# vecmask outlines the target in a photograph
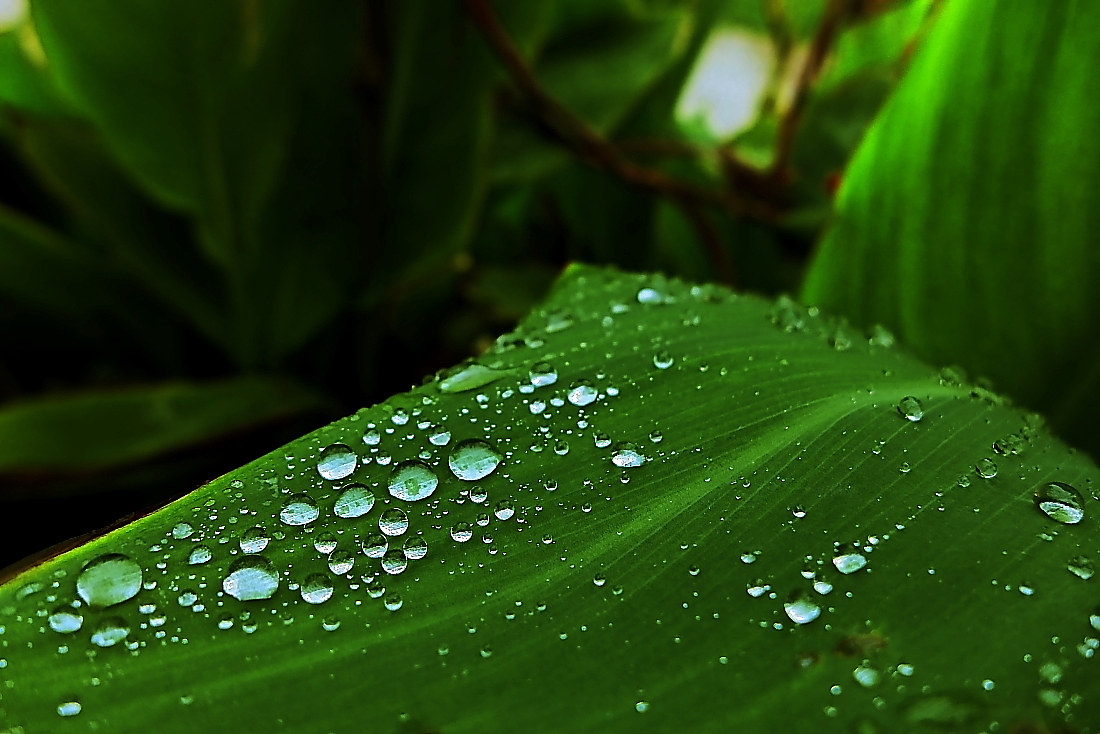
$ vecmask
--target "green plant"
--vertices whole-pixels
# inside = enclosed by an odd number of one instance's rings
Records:
[[[479,353],[413,388],[315,431],[109,532],[13,568],[0,592],[0,725],[11,731],[98,729],[458,732],[471,731],[1096,731],[1100,614],[1092,587],[1097,466],[1045,427],[1094,452],[1088,360],[1062,380],[1073,342],[1091,335],[1086,195],[1053,176],[977,178],[964,152],[1008,172],[1090,167],[1074,160],[1095,103],[1081,92],[1095,63],[1085,31],[1096,12],[1083,5],[927,3],[507,2],[346,4],[321,17],[297,2],[194,4],[178,11],[115,0],[94,17],[54,0],[36,0],[32,25],[0,36],[0,93],[13,170],[35,184],[7,207],[0,250],[4,315],[29,356],[4,364],[19,391],[83,384],[81,394],[38,397],[0,409],[0,468],[8,495],[49,494],[54,508],[168,480],[170,492],[308,424],[472,352]],[[728,26],[767,29],[778,59],[806,58],[788,93],[776,62],[751,126],[730,137],[684,100]],[[88,389],[89,375],[52,366],[46,328],[63,328],[112,390]],[[558,262],[576,259],[737,282],[739,290],[573,264],[550,286]],[[810,243],[825,231],[803,295],[852,321],[771,294],[797,286]],[[1031,273],[1044,272],[1057,301],[1030,305],[1008,294]],[[955,368],[932,368],[919,357],[990,375],[1031,413]],[[873,118],[831,213],[828,187]],[[916,43],[912,65],[880,116],[874,116]],[[529,310],[515,331],[495,338],[496,327]],[[1019,147],[1046,131],[1041,157]],[[988,98],[1008,113],[982,118]],[[1053,69],[1020,60],[1058,58]]]

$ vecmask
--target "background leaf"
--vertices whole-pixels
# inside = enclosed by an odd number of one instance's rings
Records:
[[[1093,333],[1100,304],[1095,240],[1100,151],[1094,132],[1100,119],[1100,105],[1092,92],[1100,44],[1087,30],[1100,20],[1096,7],[1083,3],[995,6],[982,3],[947,3],[898,91],[876,122],[845,175],[836,222],[814,262],[804,289],[805,300],[844,312],[858,323],[885,323],[918,352],[932,361],[958,363],[1030,406],[1046,412],[1059,433],[1095,454],[1100,448],[1093,386],[1100,368]]]
[[[76,725],[187,732],[214,727],[426,732],[793,731],[897,732],[1018,730],[1097,721],[1095,597],[1087,580],[1098,546],[1094,465],[1050,437],[1037,421],[891,347],[885,331],[871,337],[784,299],[774,303],[674,281],[574,267],[547,302],[481,360],[475,389],[454,392],[455,379],[429,384],[319,430],[142,519],[35,567],[0,588],[7,681],[0,723],[29,729]],[[1039,510],[1033,495],[1053,480],[1081,488],[1079,524],[1063,524]],[[469,441],[489,441],[487,472],[462,458]],[[383,560],[361,553],[382,526],[393,533]],[[353,518],[346,491],[370,492],[376,500]],[[408,502],[398,495],[431,487],[430,497]],[[261,564],[252,576],[233,575],[241,562]],[[439,484],[407,483],[409,469]],[[240,601],[243,585],[268,598]]]

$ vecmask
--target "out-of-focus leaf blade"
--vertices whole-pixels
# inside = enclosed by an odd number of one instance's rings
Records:
[[[576,267],[563,278],[547,302],[481,360],[469,381],[453,374],[321,429],[208,485],[159,511],[23,573],[0,589],[6,686],[0,724],[29,730],[73,726],[175,732],[266,729],[470,734],[589,732],[968,732],[1056,728],[1098,720],[1095,596],[1087,576],[1099,548],[1095,466],[1051,437],[1036,421],[890,347],[887,333],[864,334],[784,300],[774,303],[711,288]],[[1054,480],[1080,488],[1076,507],[1054,508],[1042,512],[1033,495]]]
[[[245,377],[214,383],[173,383],[134,388],[98,390],[38,398],[0,406],[0,474],[46,475],[75,473],[104,469],[138,461],[203,442],[316,405],[316,397],[289,383],[262,378]]]
[[[1095,398],[1088,396],[1100,368],[1100,356],[1091,337],[1100,307],[1100,264],[1094,247],[1100,191],[1100,102],[1092,89],[1100,66],[1100,42],[1090,30],[1100,21],[1100,8],[1086,3],[1020,4],[948,3],[915,56],[912,68],[856,154],[840,191],[837,220],[810,270],[804,298],[842,312],[861,323],[884,322],[924,357],[942,363],[957,362],[1025,403],[1047,412],[1055,426],[1071,440],[1095,452],[1100,449]]]
[[[37,38],[30,25],[25,23],[16,29],[0,34],[0,101],[24,111],[51,115],[71,113],[71,108],[64,100],[46,66],[45,59],[32,60],[30,49],[37,49]]]

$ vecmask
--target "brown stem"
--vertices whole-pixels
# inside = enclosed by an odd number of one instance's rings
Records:
[[[808,56],[801,70],[791,105],[780,122],[776,156],[769,175],[778,182],[784,182],[788,179],[795,138],[814,83],[818,77],[826,57],[843,23],[850,15],[853,5],[853,0],[830,0],[811,45]]]

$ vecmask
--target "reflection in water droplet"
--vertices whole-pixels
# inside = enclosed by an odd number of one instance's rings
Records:
[[[387,536],[381,533],[370,533],[364,539],[362,543],[362,548],[365,555],[371,558],[381,558],[387,551],[389,542]]]
[[[300,526],[308,524],[316,520],[319,515],[319,510],[317,504],[308,494],[301,493],[292,495],[286,500],[280,512],[280,520],[285,524],[293,526]]]
[[[362,439],[364,443],[370,446],[376,446],[380,444],[381,438],[380,432],[375,428],[369,428],[363,435]]]
[[[505,499],[498,502],[494,510],[495,517],[499,520],[509,520],[514,514],[514,508],[512,503],[509,499]]]
[[[397,549],[393,549],[386,552],[382,557],[381,563],[383,570],[387,573],[396,575],[401,573],[407,568],[408,560],[403,551]]]
[[[268,545],[270,541],[270,537],[266,531],[262,526],[257,525],[245,531],[238,542],[243,553],[250,554],[262,552]]]
[[[211,559],[213,554],[209,547],[201,545],[192,549],[189,555],[188,562],[191,565],[200,565],[209,562]]]
[[[451,435],[450,431],[443,427],[439,426],[435,426],[430,429],[429,436],[429,440],[433,445],[440,446],[447,445],[451,439]]]
[[[409,526],[409,521],[405,512],[398,508],[392,508],[385,511],[379,519],[379,528],[381,532],[388,536],[398,536],[406,532]]]
[[[467,439],[458,443],[448,459],[450,470],[460,479],[467,481],[474,481],[482,479],[492,473],[501,462],[503,455],[487,442],[479,439]]]
[[[904,418],[913,422],[919,422],[923,417],[924,413],[922,403],[915,397],[911,396],[907,396],[900,401],[897,406],[898,413]]]
[[[330,599],[335,589],[327,576],[315,573],[307,576],[300,589],[301,596],[304,601],[311,604],[320,604]]]
[[[388,488],[391,495],[399,499],[411,502],[423,499],[431,495],[438,488],[439,480],[436,474],[423,462],[417,460],[403,461],[395,466],[389,482]]]
[[[594,435],[594,443],[597,448],[605,448],[611,445],[612,442],[610,438],[607,434],[599,433]]]
[[[469,523],[463,522],[458,522],[451,528],[450,533],[453,540],[462,543],[469,541],[473,535],[472,529]]]
[[[418,560],[423,559],[426,555],[428,550],[428,546],[425,540],[421,538],[410,538],[403,544],[403,553],[406,559],[411,560]]]
[[[125,639],[128,635],[130,631],[130,627],[128,623],[120,617],[115,616],[103,619],[96,627],[91,636],[91,642],[100,647],[110,647]]]
[[[821,609],[811,598],[805,591],[799,590],[794,592],[788,597],[788,601],[784,603],[784,610],[789,618],[794,622],[798,624],[806,624],[820,617]]]
[[[347,446],[343,444],[333,444],[324,449],[319,456],[317,467],[319,473],[324,479],[333,480],[344,479],[355,471],[358,461],[358,456]]]
[[[832,561],[837,570],[844,574],[851,574],[863,568],[867,565],[867,560],[859,551],[858,546],[852,545],[848,545],[838,550],[837,554],[833,557]]]
[[[396,425],[404,425],[408,423],[409,419],[408,411],[403,408],[396,408],[391,417],[391,421]]]
[[[982,458],[975,466],[977,472],[983,479],[993,479],[997,474],[998,467],[995,462],[989,458]]]
[[[332,632],[339,629],[341,623],[335,615],[327,615],[322,622],[322,628],[326,631]]]
[[[81,628],[83,620],[83,616],[70,607],[57,607],[49,617],[48,621],[50,628],[56,632],[63,634],[69,634],[77,631]]]
[[[584,407],[596,401],[598,397],[598,392],[591,382],[585,379],[581,379],[576,381],[571,385],[567,396],[570,403],[579,407]]]
[[[331,572],[338,575],[343,575],[349,573],[354,566],[355,558],[350,552],[341,550],[332,552],[328,559],[328,566]]]
[[[371,490],[362,484],[355,483],[345,487],[334,504],[334,513],[340,518],[353,518],[365,515],[374,507],[375,497]]]
[[[223,579],[222,586],[224,592],[237,599],[243,601],[269,599],[279,587],[278,574],[271,562],[261,555],[249,555],[237,559],[230,565],[228,575]]]
[[[1044,485],[1035,493],[1034,497],[1037,505],[1042,512],[1055,521],[1065,524],[1075,524],[1081,522],[1085,515],[1081,495],[1073,486],[1060,482],[1053,482]]]
[[[403,603],[402,598],[396,594],[391,594],[384,599],[384,605],[386,609],[392,612],[396,612],[402,607]]]
[[[172,534],[173,538],[180,540],[188,538],[193,534],[194,530],[192,526],[185,522],[181,522],[172,527]]]
[[[612,462],[617,466],[625,468],[630,467],[637,467],[643,465],[646,459],[636,444],[629,442],[620,442],[615,446],[612,456]]]
[[[660,443],[663,439],[663,433],[658,430],[653,430],[649,435],[650,440],[654,443]]]
[[[653,363],[655,367],[662,370],[667,369],[673,365],[675,360],[668,351],[662,350],[653,356]]]
[[[469,497],[472,502],[479,504],[486,502],[488,497],[488,494],[486,488],[475,486],[469,493]]]
[[[1067,569],[1076,576],[1086,580],[1090,579],[1094,574],[1094,568],[1089,558],[1082,555],[1078,555],[1071,559],[1067,565]]]
[[[94,607],[108,607],[131,599],[141,590],[143,577],[141,567],[127,556],[120,554],[105,554],[89,562],[80,573],[76,583],[77,592],[84,601]]]
[[[547,362],[539,362],[530,369],[529,376],[531,384],[537,388],[554,384],[558,378],[558,374],[555,368]]]

